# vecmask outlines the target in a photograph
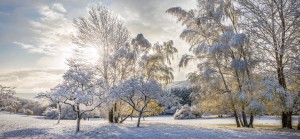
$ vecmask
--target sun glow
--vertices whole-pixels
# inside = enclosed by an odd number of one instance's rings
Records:
[[[85,47],[83,51],[83,54],[82,55],[84,59],[85,60],[89,63],[94,65],[95,64],[96,64],[99,58],[99,54],[97,48],[93,47]]]

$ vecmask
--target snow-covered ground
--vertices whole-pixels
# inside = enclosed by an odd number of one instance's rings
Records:
[[[221,138],[300,138],[300,132],[293,130],[270,130],[254,129],[227,127],[229,126],[224,127],[219,124],[234,124],[234,120],[232,118],[212,119],[179,120],[173,120],[173,118],[169,116],[151,117],[146,117],[145,120],[141,122],[142,128],[135,128],[136,119],[126,121],[124,124],[110,124],[105,120],[94,119],[87,121],[82,120],[81,132],[74,135],[76,120],[62,120],[61,124],[57,125],[55,120],[47,120],[42,117],[38,116],[10,115],[7,113],[0,112],[0,138],[60,138],[114,138],[129,139],[146,138],[155,139],[168,138],[172,139],[177,138],[191,139],[202,138],[214,138],[212,139]],[[267,117],[257,117],[255,122],[256,124],[275,125],[280,125],[280,119],[275,117]]]

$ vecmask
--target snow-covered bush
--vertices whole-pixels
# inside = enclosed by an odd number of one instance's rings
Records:
[[[94,109],[96,110],[90,111],[85,113],[84,118],[99,118],[101,113],[99,109]],[[106,113],[106,115],[107,115],[107,114]]]
[[[195,119],[196,117],[192,112],[190,107],[188,105],[183,105],[185,106],[181,106],[183,107],[175,112],[177,113],[174,114],[174,119]]]
[[[57,109],[55,108],[50,108],[52,107],[48,108],[47,108],[43,114],[45,119],[57,119],[57,118],[59,114]]]
[[[165,109],[163,114],[166,115],[174,115],[177,109],[180,109],[181,106],[170,106],[166,108]]]
[[[7,109],[4,107],[0,107],[0,111],[5,111]]]
[[[24,109],[22,108],[18,110],[17,113],[19,113],[23,114],[24,113]]]
[[[36,115],[41,116],[46,109],[46,107],[38,103],[35,103],[34,107],[31,109],[33,111],[34,115]]]
[[[10,115],[12,113],[16,113],[16,109],[11,106],[7,106],[6,109],[6,111],[10,112]]]
[[[192,105],[190,109],[191,109],[191,113],[195,115],[196,117],[197,119],[197,117],[201,118],[203,113],[201,111],[199,105]]]
[[[25,115],[33,115],[34,114],[32,110],[28,109],[25,109],[24,112]]]
[[[73,111],[71,106],[67,105],[63,105],[61,109],[61,119],[75,120],[76,118],[77,117],[75,112]],[[57,113],[58,115],[58,110]]]
[[[76,113],[73,111],[71,106],[67,105],[63,105],[61,109],[61,115],[60,119],[75,120],[76,118]],[[47,119],[58,119],[59,113],[58,109],[53,107],[48,107],[50,108],[47,108],[43,114],[44,118]]]
[[[41,104],[37,102],[30,101],[26,103],[21,107],[24,109],[28,109],[32,111],[34,116],[35,115],[41,116],[44,111],[45,111],[46,107]]]

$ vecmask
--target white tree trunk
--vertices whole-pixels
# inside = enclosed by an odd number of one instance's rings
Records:
[[[61,116],[61,105],[58,104],[58,119],[57,124],[61,123],[60,122]]]

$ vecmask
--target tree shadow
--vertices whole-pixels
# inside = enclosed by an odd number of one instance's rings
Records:
[[[47,134],[46,129],[36,128],[30,128],[26,129],[14,130],[12,131],[4,132],[2,137],[5,139],[6,138],[29,138],[27,137],[34,138],[36,136],[46,134],[46,132]]]
[[[104,138],[104,139],[108,138],[129,139],[127,138],[134,139],[140,139],[145,138],[150,139],[165,138],[186,138],[187,135],[183,134],[188,131],[188,133],[194,132],[194,133],[191,138],[198,138],[198,133],[196,137],[195,135],[198,131],[198,130],[187,127],[187,129],[183,128],[179,132],[177,127],[165,124],[163,125],[151,125],[145,124],[140,127],[136,127],[136,125],[134,124],[111,124],[107,125],[103,125],[96,128],[92,130],[91,129],[87,129],[80,132],[76,135],[71,135],[70,138]],[[155,134],[154,136],[152,135]]]

